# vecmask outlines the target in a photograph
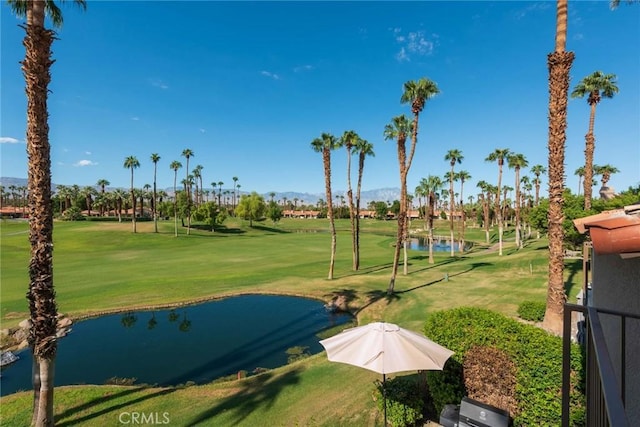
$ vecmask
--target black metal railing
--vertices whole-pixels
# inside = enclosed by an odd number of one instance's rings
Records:
[[[629,427],[629,423],[625,410],[626,328],[628,319],[640,319],[638,315],[616,311],[578,305],[566,303],[564,307],[563,356],[562,415],[562,427],[569,427],[570,417],[571,363],[571,336],[573,312],[581,312],[584,316],[584,334],[581,341],[585,347],[586,359],[585,371],[586,417],[586,426],[592,426]],[[619,350],[620,358],[620,381],[618,381],[602,327],[601,314],[609,315],[620,320],[620,346]]]

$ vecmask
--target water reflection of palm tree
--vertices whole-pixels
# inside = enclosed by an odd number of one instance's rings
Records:
[[[152,312],[152,316],[147,325],[148,330],[151,330],[155,328],[158,322],[157,321],[155,318],[155,314],[156,313]]]
[[[137,320],[137,316],[132,312],[128,312],[122,315],[121,324],[126,328],[130,328],[134,326]]]
[[[179,330],[182,332],[187,332],[190,330],[191,326],[191,321],[187,319],[186,314],[186,312],[184,312],[183,317],[183,319],[179,326]]]
[[[179,319],[180,316],[172,309],[169,313],[168,318],[170,322],[174,322]]]

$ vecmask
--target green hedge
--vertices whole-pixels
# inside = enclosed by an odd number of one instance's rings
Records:
[[[518,310],[518,316],[524,320],[536,322],[539,322],[543,320],[546,309],[546,303],[542,301],[524,301],[519,305]]]
[[[562,340],[535,326],[524,324],[501,314],[478,308],[459,308],[433,313],[425,323],[424,331],[426,336],[455,352],[448,362],[443,371],[430,371],[427,376],[428,385],[437,414],[448,403],[459,403],[464,391],[464,383],[462,366],[466,352],[474,346],[492,346],[505,352],[515,362],[517,370],[516,398],[518,406],[518,414],[512,414],[514,426],[529,426],[558,425],[561,418],[562,358]],[[571,357],[572,377],[574,381],[571,399],[571,421],[574,426],[584,425],[584,406],[583,383],[584,373],[582,352],[579,346],[573,344]]]

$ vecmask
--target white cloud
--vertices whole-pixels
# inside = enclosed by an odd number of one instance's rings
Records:
[[[157,87],[161,89],[168,89],[169,87],[167,84],[160,79],[150,79],[149,81],[152,86]]]
[[[18,139],[10,137],[0,137],[0,143],[3,144],[15,144],[20,142]]]
[[[86,155],[90,155],[93,154],[89,151],[86,151],[85,153]]]
[[[540,2],[538,3],[534,3],[530,4],[524,8],[515,11],[514,14],[515,18],[518,20],[525,18],[528,15],[533,12],[545,10],[551,6],[546,2]]]
[[[292,70],[297,73],[299,72],[308,71],[314,70],[313,69],[315,68],[311,65],[304,65],[300,66],[297,66]]]
[[[94,166],[98,164],[99,163],[93,162],[90,160],[83,159],[75,163],[74,166],[79,167],[90,166]]]
[[[426,36],[424,31],[409,32],[403,35],[401,28],[393,28],[392,31],[396,43],[401,45],[399,52],[395,56],[397,60],[401,62],[406,61],[410,61],[412,56],[427,56],[432,54],[438,39],[438,34],[432,34],[428,37]]]
[[[271,78],[275,80],[279,80],[280,78],[278,74],[272,73],[268,71],[261,71],[261,75]]]
[[[139,117],[135,116],[130,118],[132,119],[130,120],[135,121],[139,121],[140,119]]]
[[[206,130],[204,128],[200,128],[199,131],[202,133],[206,133]]]
[[[400,62],[407,61],[411,61],[406,53],[406,52],[404,47],[402,47],[398,53],[396,55],[396,59]]]

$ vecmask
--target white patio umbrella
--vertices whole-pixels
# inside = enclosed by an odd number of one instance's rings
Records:
[[[371,370],[383,375],[384,418],[386,427],[386,396],[384,390],[386,374],[406,371],[425,370],[442,370],[446,361],[454,352],[430,340],[423,335],[411,331],[390,323],[376,322],[362,326],[348,329],[332,337],[319,342],[326,350],[329,361],[345,363]]]

